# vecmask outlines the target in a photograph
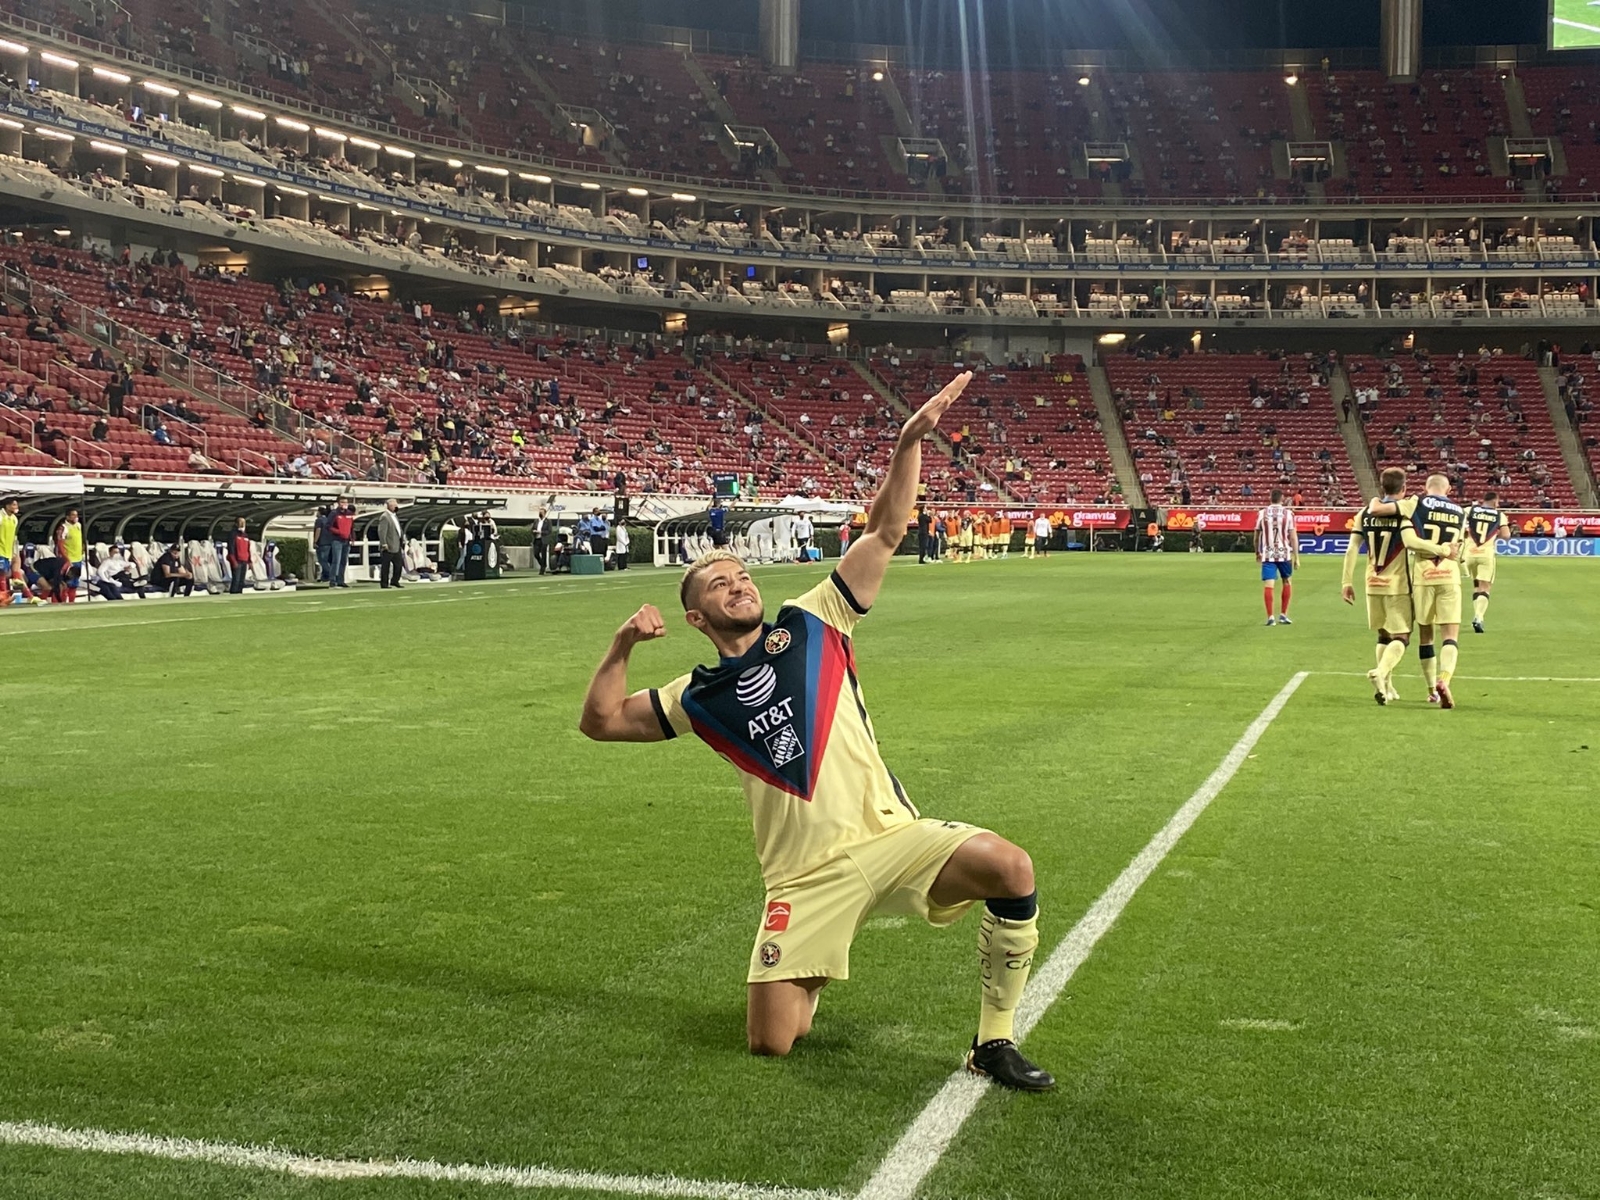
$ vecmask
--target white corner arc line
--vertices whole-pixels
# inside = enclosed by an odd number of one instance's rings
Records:
[[[1245,731],[1219,765],[1120,874],[1055,948],[1041,968],[1033,976],[1016,1013],[1016,1036],[1019,1044],[1058,998],[1098,941],[1108,932],[1136,892],[1233,777],[1266,730],[1311,672],[1296,672]],[[959,1070],[949,1078],[900,1139],[854,1200],[910,1200],[974,1110],[988,1087],[988,1081]]]
[[[330,1159],[296,1154],[276,1148],[85,1129],[72,1129],[36,1123],[0,1121],[0,1144],[188,1161],[285,1174],[300,1178],[336,1180],[373,1179],[411,1179],[530,1189],[561,1188],[666,1200],[843,1200],[838,1193],[733,1182],[704,1181],[666,1176],[627,1176],[550,1168],[444,1164],[429,1160],[394,1159],[374,1160]]]

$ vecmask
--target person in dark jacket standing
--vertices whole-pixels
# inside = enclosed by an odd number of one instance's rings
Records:
[[[251,561],[251,542],[246,529],[246,518],[240,516],[227,539],[227,557],[231,570],[231,581],[229,594],[242,594]]]
[[[391,498],[387,502],[378,520],[378,531],[380,547],[380,588],[385,589],[402,587],[402,572],[404,541],[403,531],[397,515],[398,502]]]
[[[319,578],[325,582],[332,579],[332,541],[329,529],[332,517],[332,511],[327,505],[318,509],[313,529],[313,541]]]
[[[542,576],[547,572],[551,525],[545,508],[540,508],[532,529],[532,554],[538,568],[538,574]]]
[[[918,564],[931,560],[938,561],[937,544],[933,536],[933,513],[924,505],[919,509],[917,518],[919,554]]]

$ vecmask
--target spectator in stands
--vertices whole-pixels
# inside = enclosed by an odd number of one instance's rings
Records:
[[[234,529],[229,533],[226,544],[227,559],[231,570],[231,578],[229,594],[237,595],[243,593],[245,581],[250,569],[252,551],[251,542],[246,529],[246,518],[238,517]]]
[[[354,515],[352,503],[348,497],[341,497],[330,517],[327,531],[330,547],[328,580],[330,588],[349,588],[345,576],[348,563],[350,541],[353,533]]]
[[[378,528],[380,548],[380,588],[402,587],[402,573],[404,540],[403,531],[397,516],[398,502],[391,497],[386,503],[384,511],[379,515]]]
[[[153,587],[175,598],[180,595],[187,597],[192,594],[194,579],[192,572],[182,564],[180,543],[175,542],[166,548],[154,563],[152,581]]]

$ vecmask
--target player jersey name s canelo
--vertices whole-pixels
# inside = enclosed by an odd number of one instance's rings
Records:
[[[702,666],[649,694],[664,736],[693,733],[736,768],[751,815],[757,850],[768,889],[802,877],[857,844],[917,819],[917,811],[881,758],[858,682],[850,633],[864,612],[836,573],[807,593],[784,603],[746,655]]]
[[[1404,595],[1410,592],[1409,566],[1401,531],[1407,516],[1407,507],[1415,503],[1412,498],[1400,500],[1403,516],[1382,516],[1364,512],[1361,518],[1359,530],[1365,542],[1368,558],[1368,569],[1366,575],[1366,592],[1370,595]]]

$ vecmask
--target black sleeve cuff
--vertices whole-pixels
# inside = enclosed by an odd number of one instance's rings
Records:
[[[837,589],[849,607],[858,615],[866,615],[870,609],[861,605],[856,599],[848,586],[836,569],[830,576],[831,581]]]
[[[677,737],[677,732],[670,723],[660,700],[658,690],[653,688],[648,692],[651,705],[660,725],[664,738],[669,740]]]

